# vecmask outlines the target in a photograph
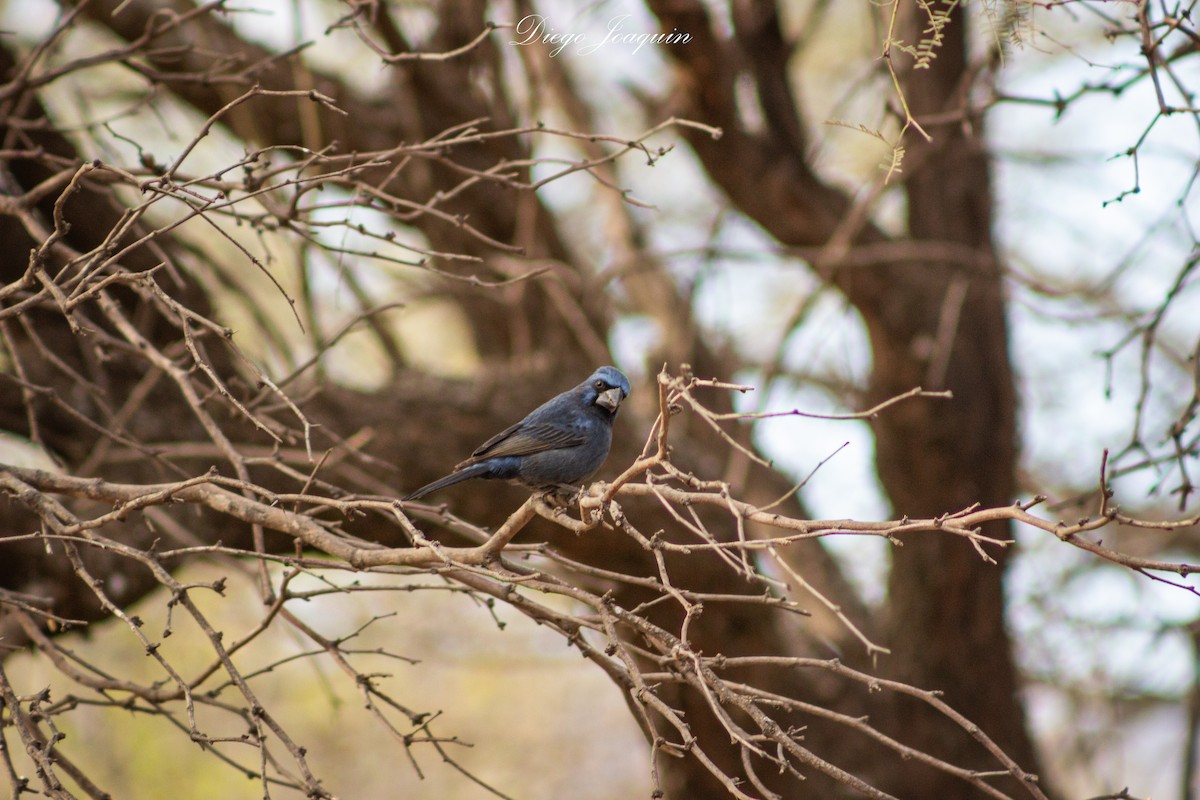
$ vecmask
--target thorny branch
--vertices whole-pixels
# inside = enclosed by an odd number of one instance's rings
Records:
[[[124,484],[8,465],[0,466],[0,488],[38,517],[41,528],[5,541],[37,540],[66,553],[77,572],[115,616],[122,618],[171,678],[169,686],[147,686],[79,669],[28,610],[12,610],[22,628],[74,682],[109,696],[118,693],[170,717],[182,701],[190,737],[209,746],[217,744],[196,724],[195,704],[212,702],[210,692],[200,691],[220,676],[244,698],[240,711],[227,701],[221,706],[248,719],[265,753],[264,726],[283,744],[300,773],[278,780],[320,792],[302,754],[252,692],[235,663],[235,652],[274,623],[292,625],[359,683],[372,714],[407,748],[437,740],[397,729],[385,709],[401,707],[356,672],[344,642],[323,638],[287,610],[297,596],[287,586],[293,575],[402,569],[401,575],[433,574],[465,589],[497,599],[558,631],[636,699],[644,726],[653,731],[664,721],[676,737],[652,734],[659,752],[694,752],[687,725],[650,687],[665,683],[682,684],[705,695],[745,754],[789,770],[817,769],[874,798],[887,796],[805,749],[788,725],[774,719],[772,707],[817,714],[871,737],[900,754],[911,756],[910,749],[867,723],[723,678],[723,671],[753,662],[783,669],[824,669],[874,690],[900,691],[927,701],[977,739],[996,757],[998,773],[1018,776],[1034,797],[1043,797],[1026,774],[973,725],[930,692],[862,674],[834,662],[768,655],[752,658],[702,657],[689,646],[688,623],[703,605],[749,603],[798,608],[786,600],[788,585],[804,578],[787,567],[784,582],[760,572],[756,554],[776,556],[779,551],[803,539],[835,535],[879,536],[897,544],[914,534],[963,537],[987,559],[986,549],[1009,544],[977,532],[983,521],[1012,519],[1126,567],[1187,575],[1200,567],[1134,557],[1102,546],[1084,535],[1114,525],[1161,531],[1169,524],[1130,518],[1105,499],[1095,517],[1070,523],[1036,516],[1031,510],[1041,499],[999,508],[970,508],[935,518],[876,521],[796,519],[736,500],[725,485],[680,472],[670,461],[670,421],[685,409],[718,425],[720,416],[706,410],[695,392],[747,388],[694,378],[685,370],[681,376],[658,375],[661,413],[648,439],[648,452],[611,484],[597,484],[579,497],[582,520],[536,496],[527,501],[495,532],[475,531],[475,547],[439,545],[419,520],[439,521],[421,504],[316,494],[282,495],[213,472],[169,484]],[[105,535],[106,526],[157,511],[176,516],[188,505],[201,506],[229,518],[294,538],[298,556],[242,551],[236,554],[269,567],[275,597],[258,627],[228,648],[190,597],[201,589],[222,592],[222,586],[188,587],[178,584],[167,567],[187,555],[234,552],[216,545],[175,550],[139,549]],[[669,631],[570,580],[570,574],[599,575],[595,570],[561,557],[549,545],[508,544],[538,514],[581,533],[599,527],[624,533],[659,559],[659,579],[604,572],[605,579],[634,582],[661,593],[661,602],[677,603],[684,615],[679,630]],[[107,597],[79,554],[91,548],[142,562],[205,632],[213,652],[213,664],[191,677],[178,674],[138,624]],[[693,543],[644,534],[621,506],[621,497],[654,496],[677,510],[709,505],[728,513],[734,529],[744,521],[760,523],[770,534],[719,538],[693,525]],[[663,555],[707,552],[736,556],[727,563],[764,587],[764,595],[701,596],[674,586]],[[339,521],[370,514],[378,525],[399,526],[413,545],[387,548],[344,529]],[[973,772],[923,753],[916,756],[999,797],[1005,797]],[[566,614],[534,599],[538,592],[569,597],[587,610]],[[89,517],[68,509],[70,499],[100,503],[111,509]],[[419,713],[405,712],[410,725],[423,732],[428,724]],[[886,652],[855,629],[868,651]],[[1169,525],[1195,525],[1198,519],[1180,519]]]
[[[264,798],[280,787],[314,797],[331,797],[277,708],[264,701],[256,684],[289,659],[332,663],[418,774],[429,750],[498,797],[506,796],[458,764],[438,716],[409,706],[366,661],[398,652],[356,650],[355,639],[376,617],[340,637],[323,634],[296,612],[302,603],[353,592],[453,592],[510,608],[561,636],[625,694],[652,750],[652,781],[661,794],[660,759],[693,758],[736,798],[776,797],[762,776],[821,773],[871,798],[888,795],[806,745],[799,720],[823,719],[993,797],[1007,797],[995,778],[1014,777],[1025,796],[1044,798],[1034,776],[935,691],[855,670],[840,661],[765,653],[735,657],[700,650],[692,633],[706,609],[751,609],[802,624],[809,593],[874,657],[889,651],[782,555],[809,540],[833,536],[878,537],[897,547],[916,536],[955,537],[986,561],[1011,542],[981,533],[983,523],[1008,519],[1111,562],[1197,593],[1188,578],[1200,565],[1150,558],[1104,545],[1095,533],[1121,529],[1146,537],[1200,524],[1200,518],[1141,520],[1114,505],[1105,462],[1094,515],[1072,521],[1035,514],[1043,498],[997,507],[970,507],[933,517],[875,521],[806,519],[737,498],[729,483],[682,469],[672,460],[672,421],[685,413],[743,458],[766,464],[734,427],[778,415],[860,420],[949,395],[915,388],[853,415],[712,412],[698,393],[749,390],[747,386],[664,371],[657,376],[658,412],[641,454],[610,483],[590,486],[570,508],[533,496],[492,531],[426,504],[401,504],[361,447],[374,433],[319,431],[304,402],[334,345],[362,326],[397,365],[403,356],[382,316],[400,305],[380,302],[348,262],[392,268],[413,281],[443,280],[466,287],[519,292],[553,269],[534,261],[484,259],[471,249],[517,255],[523,249],[462,212],[458,201],[483,185],[526,197],[560,179],[581,174],[634,207],[642,204],[616,184],[615,164],[631,155],[652,165],[672,151],[656,139],[683,128],[716,140],[720,129],[667,115],[631,136],[477,117],[389,146],[346,152],[333,145],[253,144],[215,170],[200,155],[235,114],[286,99],[315,112],[346,116],[337,99],[315,89],[282,91],[254,83],[255,64],[237,70],[166,74],[149,64],[190,51],[152,43],[226,4],[217,0],[181,13],[158,13],[139,38],[83,56],[49,59],[86,4],[68,10],[0,86],[0,116],[17,129],[0,146],[0,216],[35,243],[11,280],[0,286],[1,381],[19,392],[29,439],[53,457],[71,442],[52,441],[43,419],[60,415],[96,440],[69,471],[0,464],[0,490],[22,523],[0,540],[3,550],[31,547],[66,565],[63,580],[78,580],[102,612],[127,628],[158,671],[146,681],[110,672],[77,651],[70,635],[90,622],[58,608],[53,593],[0,591],[4,647],[27,642],[76,687],[78,695],[20,694],[0,667],[0,770],[15,795],[29,790],[9,747],[15,732],[47,796],[106,794],[74,761],[56,723],[84,704],[160,718],[205,752],[260,783]],[[26,141],[46,120],[23,116],[34,94],[78,72],[119,64],[153,86],[168,81],[230,90],[165,164],[112,127],[152,106],[153,93],[98,126],[137,150],[137,159],[71,157]],[[765,689],[741,678],[746,667],[828,674],[860,691],[904,694],[935,710],[985,753],[994,769],[984,772],[921,751],[863,718]],[[1117,32],[1142,44],[1146,68],[1079,93],[1111,92],[1150,79],[1160,111],[1128,155],[1132,158],[1160,119],[1197,109],[1169,100],[1171,86],[1184,86],[1176,66],[1200,42],[1186,16],[1172,17],[1140,2],[1134,21]],[[649,574],[617,571],[570,558],[552,543],[526,541],[537,517],[573,534],[625,536],[650,557]],[[229,576],[254,583],[263,603],[237,632],[222,630],[196,600],[226,592],[226,577],[203,583],[182,583],[179,566],[214,559]],[[489,24],[458,46],[435,52],[380,46],[367,28],[377,4],[357,1],[343,20],[385,63],[453,62],[482,52],[499,24]],[[169,623],[154,635],[95,566],[98,557],[136,566],[162,591]],[[712,742],[702,742],[668,688],[691,692],[719,719],[751,785],[723,767]],[[702,592],[688,586],[678,564],[708,556],[745,582],[747,594]],[[84,197],[102,197],[120,216],[99,240],[80,245],[69,208]],[[1142,343],[1145,383],[1163,315],[1195,273],[1192,258],[1159,311],[1143,317],[1128,341]],[[176,441],[143,436],[137,426],[169,392],[186,415]],[[305,648],[253,669],[242,658],[251,645],[280,627],[295,635]],[[313,301],[333,274],[356,306],[331,336]],[[190,620],[206,663],[184,669],[165,653],[162,641],[179,630],[176,611]],[[937,122],[912,115],[891,59],[901,49],[890,23],[883,53],[905,129],[927,137]],[[244,353],[229,314],[209,307],[221,290],[263,340],[262,355]],[[1180,468],[1197,450],[1192,399],[1171,431]],[[399,191],[397,179],[437,168],[453,181],[418,198]],[[474,163],[464,151],[521,141],[526,156]],[[671,529],[649,528],[630,502],[650,498],[670,515]],[[209,529],[252,532],[236,546],[196,532],[200,513],[220,521]],[[46,172],[33,186],[20,189],[8,165],[32,161]],[[443,250],[415,231],[453,230],[472,246]],[[100,477],[112,465],[149,465],[174,481],[135,470],[127,483]],[[647,598],[626,608],[600,587],[636,586]],[[282,301],[304,345],[269,315],[267,297]],[[841,257],[875,267],[886,255],[863,245]],[[195,228],[229,248],[220,259],[196,245]],[[584,149],[583,157],[533,156],[547,144]],[[241,735],[217,735],[213,715],[237,722]],[[678,624],[654,622],[649,610],[675,608]],[[878,249],[938,248],[949,244],[886,242]],[[970,250],[956,255],[967,269],[991,258]],[[124,396],[111,390],[118,378],[134,387]],[[295,251],[278,244],[280,234],[302,243]],[[79,350],[60,344],[64,326]],[[325,588],[295,588],[301,576]],[[1049,100],[1061,112],[1074,97]],[[260,246],[233,232],[249,230]]]

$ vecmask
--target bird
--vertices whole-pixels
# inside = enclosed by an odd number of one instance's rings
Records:
[[[498,433],[478,447],[449,474],[410,493],[403,500],[413,500],[471,478],[515,480],[535,490],[574,489],[598,470],[608,455],[611,446],[613,425],[622,401],[630,394],[630,385],[626,376],[614,366],[602,366],[583,382],[542,404],[519,422]]]

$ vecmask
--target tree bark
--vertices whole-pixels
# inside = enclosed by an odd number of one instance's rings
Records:
[[[936,515],[975,503],[1004,504],[1014,499],[1015,395],[1008,357],[1001,272],[992,248],[988,168],[979,126],[937,128],[933,145],[912,145],[907,163],[917,165],[906,182],[914,243],[952,243],[978,256],[966,261],[915,260],[863,217],[848,225],[852,200],[822,180],[806,160],[806,135],[786,78],[787,50],[772,6],[736,3],[734,39],[722,40],[700,2],[650,0],[665,29],[687,30],[700,40],[679,50],[678,112],[725,129],[721,141],[697,133],[689,139],[708,172],[737,208],[788,246],[824,247],[844,235],[847,246],[878,245],[883,256],[869,268],[842,268],[835,257],[813,263],[860,311],[871,336],[874,359],[871,390],[880,400],[918,386],[953,389],[954,402],[914,401],[897,407],[875,421],[879,473],[897,514]],[[397,494],[435,477],[461,455],[594,366],[587,335],[565,323],[558,304],[562,290],[581,312],[576,322],[602,342],[614,312],[609,301],[572,262],[551,215],[536,196],[484,181],[460,194],[450,207],[498,246],[563,264],[557,276],[520,285],[502,295],[455,282],[437,286],[471,318],[480,353],[498,367],[472,386],[420,375],[399,364],[392,388],[375,394],[326,387],[304,405],[307,413],[336,439],[370,427],[378,432],[366,449]],[[1018,699],[1012,647],[1003,627],[1002,567],[986,564],[958,539],[922,536],[895,551],[886,619],[872,622],[894,653],[880,664],[884,672],[945,693],[948,700],[992,736],[1028,770],[1036,764]],[[399,64],[388,96],[368,99],[331,77],[310,73],[311,85],[349,113],[344,117],[315,106],[316,124],[306,127],[296,98],[275,99],[231,113],[226,124],[249,142],[324,147],[335,140],[348,152],[386,151],[401,142],[426,140],[468,120],[489,117],[498,129],[510,124],[494,54],[484,47],[473,60]],[[176,49],[148,59],[157,80],[205,116],[215,113],[254,83],[279,91],[299,88],[303,66],[244,41],[210,16],[200,16],[186,34],[172,34],[153,44]],[[924,708],[812,675],[761,668],[737,676],[773,692],[872,716],[887,733],[956,763],[995,766],[970,738]],[[795,723],[809,725],[805,746],[901,797],[978,797],[961,781],[888,757],[878,745],[827,722],[795,715]],[[706,613],[692,627],[692,645],[706,655],[757,655],[797,648],[793,618],[773,612]],[[906,75],[905,87],[917,115],[960,108],[965,69],[966,20],[957,14],[934,70]],[[0,586],[34,593],[55,585],[58,609],[91,620],[103,614],[68,572],[32,547],[0,570]],[[572,535],[545,524],[527,532],[588,563],[639,575],[657,575],[652,556],[617,534]],[[149,444],[205,437],[181,399],[164,386],[154,398],[157,415],[128,421],[129,438]],[[78,419],[45,406],[37,413],[45,443],[71,468],[84,461],[102,437]],[[727,732],[700,695],[676,697],[692,732],[729,775],[743,772]],[[93,0],[84,12],[129,42],[143,35],[163,4],[139,0]],[[695,590],[716,594],[756,592],[717,558],[672,558],[670,572]],[[435,160],[401,172],[380,188],[417,203],[457,186],[463,175]],[[723,445],[701,424],[674,431],[677,462],[707,476],[724,474]],[[99,193],[73,200],[69,241],[83,251],[103,240],[119,215]],[[727,789],[693,759],[662,759],[670,798],[727,798]],[[456,496],[456,512],[482,524],[494,524],[519,502],[520,490],[484,484]],[[804,574],[859,621],[865,614],[821,547],[800,548]],[[438,218],[424,217],[415,222],[438,250],[489,256],[495,247]],[[474,170],[529,156],[516,138],[499,138],[482,145],[456,148],[453,158]],[[53,352],[85,372],[90,357],[57,313],[45,313],[38,325]],[[484,4],[473,2],[444,15],[436,46],[460,46],[482,28]],[[740,122],[733,83],[742,71],[752,75],[770,125],[753,134]],[[31,240],[0,228],[0,278],[10,282],[24,273]],[[631,464],[651,419],[624,416],[610,464]],[[72,162],[80,155],[52,128],[34,126],[5,132]],[[774,498],[790,488],[785,477],[754,464],[741,485],[751,497]],[[730,376],[738,364],[692,337],[698,374]],[[250,532],[199,517],[192,532],[204,540],[246,545]],[[30,433],[22,397],[0,401],[0,427]],[[119,406],[146,372],[132,360],[123,385],[106,386],[108,405]],[[807,774],[802,796],[827,797],[841,790],[820,775]],[[668,630],[680,629],[680,611],[661,603],[647,614]],[[151,479],[164,468],[150,457],[129,467],[124,480]],[[662,509],[629,504],[640,522],[674,528]],[[68,377],[47,364],[31,382],[70,389]],[[409,46],[383,13],[379,32],[396,51]],[[628,609],[648,598],[636,589],[617,585],[613,597]],[[162,259],[147,249],[133,253],[125,268],[146,270]],[[161,342],[178,333],[148,315],[147,335]],[[47,175],[10,167],[20,186],[27,190]],[[95,420],[105,419],[108,407],[95,398],[79,410]],[[797,797],[790,775],[765,778],[777,790]],[[127,602],[155,585],[129,575]],[[247,427],[236,432],[240,444],[268,444]],[[847,647],[847,660],[870,666],[864,654]],[[722,519],[713,528],[729,539],[737,535]],[[221,73],[209,52],[239,69]],[[492,82],[492,94],[480,90],[480,73]],[[44,119],[43,113],[25,108],[26,119]],[[516,374],[513,364],[540,364]],[[52,215],[53,196],[40,209]]]
[[[992,190],[982,120],[968,116],[934,127],[930,144],[910,132],[904,166],[910,241],[895,247],[841,192],[823,182],[806,161],[805,137],[795,131],[801,112],[787,86],[787,54],[776,11],[765,4],[735,3],[735,39],[719,40],[701,2],[650,0],[663,30],[686,30],[699,38],[693,46],[672,49],[679,71],[676,112],[724,129],[719,142],[692,133],[689,140],[712,178],[739,209],[788,246],[834,248],[831,261],[818,256],[812,265],[834,283],[861,314],[872,344],[871,397],[876,403],[915,387],[952,390],[953,401],[917,400],[874,418],[877,470],[896,515],[936,515],[974,504],[1003,505],[1014,501],[1017,463],[1016,396],[1009,354],[1002,272],[992,238]],[[959,542],[923,537],[893,549],[883,644],[894,651],[880,661],[881,672],[942,693],[953,706],[964,711],[1031,772],[1038,769],[1020,698],[1013,647],[1004,619],[1003,564],[989,564]],[[971,75],[967,66],[968,16],[957,7],[931,69],[904,71],[904,90],[914,117],[965,112]],[[953,762],[983,766],[987,754],[924,709],[901,702],[873,709],[876,720],[887,719],[885,729]],[[881,772],[868,755],[861,766],[885,790],[900,797],[977,798],[973,788],[918,764]],[[733,84],[741,72],[752,75],[769,126],[753,133],[740,120]],[[867,245],[876,256],[869,266],[839,266],[837,250]],[[916,4],[905,4],[911,43],[921,34]],[[911,252],[924,250],[960,254],[955,260],[913,259]],[[985,533],[1008,539],[1007,526],[998,525]]]

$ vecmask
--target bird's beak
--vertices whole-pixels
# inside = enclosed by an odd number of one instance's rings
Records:
[[[614,387],[599,394],[596,400],[596,404],[605,408],[615,414],[623,398],[622,391],[619,387]]]

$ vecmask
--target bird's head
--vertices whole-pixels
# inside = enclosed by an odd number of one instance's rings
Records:
[[[619,409],[620,403],[629,395],[630,385],[626,376],[619,370],[612,366],[603,366],[595,371],[585,383],[585,394],[590,403],[605,409],[610,416],[615,417]]]

